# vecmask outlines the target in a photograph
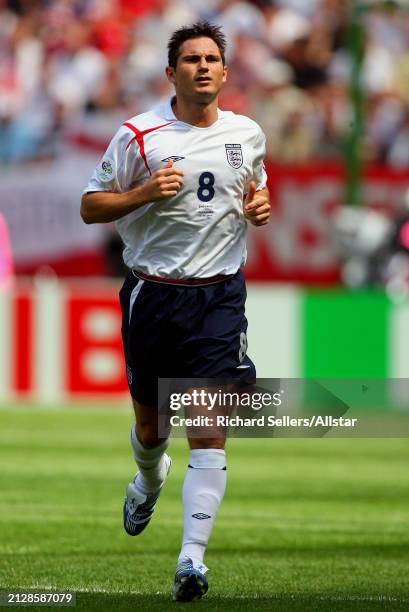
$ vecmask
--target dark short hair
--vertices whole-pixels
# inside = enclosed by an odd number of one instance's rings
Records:
[[[170,38],[168,45],[168,65],[175,69],[179,55],[179,50],[181,46],[185,41],[196,38],[205,37],[212,39],[218,45],[222,59],[224,65],[225,63],[225,59],[226,39],[219,26],[214,25],[206,21],[201,21],[189,26],[185,26],[175,31]]]

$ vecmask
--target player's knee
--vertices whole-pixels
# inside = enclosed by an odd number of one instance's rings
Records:
[[[225,445],[225,439],[221,437],[219,438],[188,438],[190,449],[224,449]]]
[[[142,427],[138,426],[138,437],[143,446],[148,449],[150,448],[154,448],[160,445],[165,440],[159,437],[157,430],[150,427]]]

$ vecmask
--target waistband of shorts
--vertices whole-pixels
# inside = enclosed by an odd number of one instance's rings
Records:
[[[203,278],[177,279],[164,277],[160,277],[149,275],[137,270],[132,269],[132,274],[139,279],[162,284],[178,286],[186,286],[190,287],[195,286],[207,286],[223,282],[235,276],[234,274],[228,275],[216,275],[211,277]]]

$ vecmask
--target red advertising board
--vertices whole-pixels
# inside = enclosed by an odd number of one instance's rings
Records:
[[[340,165],[330,164],[295,166],[279,166],[267,163],[268,183],[271,195],[272,215],[270,224],[262,228],[250,228],[248,244],[248,259],[246,267],[246,277],[251,280],[282,281],[327,284],[339,281],[338,258],[331,239],[332,217],[338,206],[345,204],[345,182],[343,169]],[[365,206],[393,215],[402,208],[405,194],[409,186],[409,169],[399,171],[384,167],[372,167],[367,169],[363,185],[363,198]]]
[[[83,288],[73,289],[69,291],[65,305],[66,311],[65,322],[67,355],[65,388],[68,394],[73,397],[91,394],[117,395],[127,391],[127,387],[121,337],[121,314],[117,292],[102,291],[98,292],[88,292]]]

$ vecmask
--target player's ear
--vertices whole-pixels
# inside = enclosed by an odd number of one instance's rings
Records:
[[[166,66],[166,75],[169,82],[174,84],[175,82],[175,70],[172,66],[168,66],[167,68]]]
[[[228,69],[227,65],[224,65],[223,70],[223,79],[222,81],[223,83],[226,82],[227,79]]]

